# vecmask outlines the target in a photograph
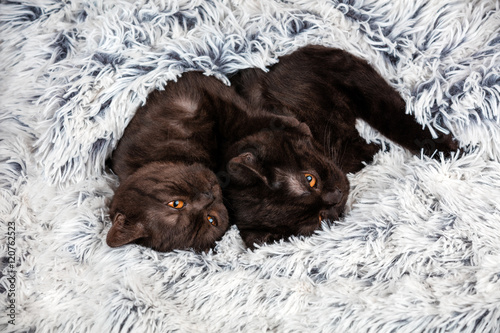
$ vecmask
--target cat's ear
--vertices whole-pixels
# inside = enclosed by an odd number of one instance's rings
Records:
[[[256,156],[251,152],[244,152],[233,158],[229,161],[228,166],[228,172],[233,179],[244,185],[248,185],[252,184],[256,180],[261,180],[267,185],[268,183],[267,177],[263,173],[259,162]]]
[[[114,217],[112,226],[107,235],[106,241],[109,247],[117,247],[131,243],[140,238],[146,237],[147,233],[142,223],[131,223],[133,224],[126,223],[126,216],[121,213],[116,213]]]

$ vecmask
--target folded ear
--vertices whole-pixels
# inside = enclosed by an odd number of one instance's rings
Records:
[[[113,219],[113,223],[111,228],[108,232],[106,240],[108,246],[113,247],[118,247],[127,244],[131,243],[140,238],[146,237],[148,235],[142,223],[126,223],[126,216],[121,213],[116,213]]]
[[[244,152],[233,158],[229,161],[227,169],[229,174],[231,178],[244,185],[249,185],[253,183],[257,180],[262,180],[265,184],[269,184],[267,178],[263,173],[260,164],[257,158],[253,153],[249,152]]]

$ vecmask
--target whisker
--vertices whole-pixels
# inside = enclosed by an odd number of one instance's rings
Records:
[[[345,143],[341,148],[341,153],[337,154],[336,157],[336,163],[338,167],[342,169],[343,165],[344,158],[347,151],[347,146]]]
[[[331,142],[330,143],[331,137],[331,132],[330,132],[327,127],[324,132],[323,139],[323,145],[324,153],[327,157],[329,155]]]

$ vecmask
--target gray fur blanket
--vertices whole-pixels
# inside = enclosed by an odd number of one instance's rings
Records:
[[[5,332],[452,332],[499,332],[500,328],[500,2],[493,0],[260,0],[166,0],[24,1],[0,1],[0,244],[1,264],[0,331]],[[400,92],[417,121],[437,131],[451,131],[459,141],[463,152],[449,159],[414,156],[386,140],[363,122],[357,127],[364,138],[392,146],[390,150],[376,154],[375,161],[358,173],[349,175],[351,189],[346,216],[335,226],[324,225],[314,236],[262,246],[254,251],[245,250],[236,227],[231,228],[212,253],[198,254],[188,251],[160,253],[134,245],[111,250],[104,241],[111,223],[106,210],[118,180],[103,166],[134,113],[150,91],[160,89],[184,71],[199,69],[228,83],[227,75],[245,67],[267,67],[306,43],[339,47],[367,60]]]

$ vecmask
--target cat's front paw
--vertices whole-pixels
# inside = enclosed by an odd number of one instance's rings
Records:
[[[307,124],[298,120],[298,119],[293,116],[281,115],[275,115],[271,122],[270,128],[273,129],[290,130],[290,129],[294,130],[303,135],[312,136],[312,132]]]
[[[458,141],[454,138],[452,134],[446,134],[442,133],[438,138],[434,138],[430,139],[429,138],[420,140],[416,139],[414,143],[428,156],[432,156],[436,151],[444,153],[444,157],[450,157],[452,152],[457,152],[459,149],[459,145]]]

